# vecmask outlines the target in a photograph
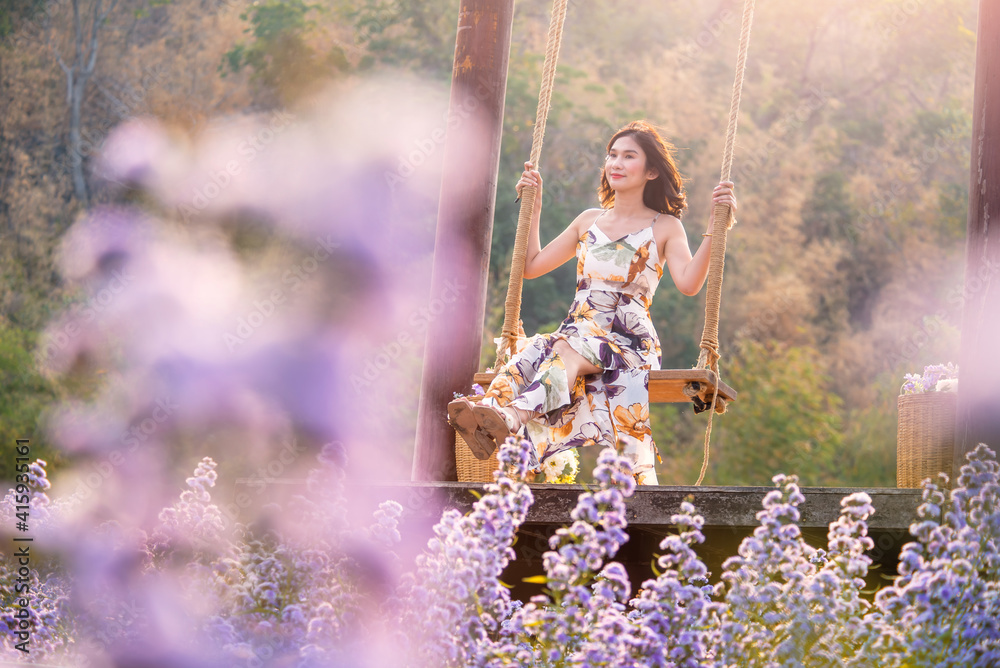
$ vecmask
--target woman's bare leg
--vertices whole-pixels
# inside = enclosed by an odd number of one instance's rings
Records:
[[[567,373],[568,387],[571,391],[579,375],[585,375],[597,373],[602,370],[590,362],[572,348],[567,341],[561,339],[553,345],[553,350],[559,354],[564,363]]]
[[[564,364],[567,375],[568,390],[572,390],[578,376],[598,373],[601,369],[588,361],[571,347],[565,340],[561,339],[553,345],[553,351],[559,354]],[[503,410],[515,415],[518,423],[514,426],[518,428],[536,416],[536,414],[513,406],[507,406]]]

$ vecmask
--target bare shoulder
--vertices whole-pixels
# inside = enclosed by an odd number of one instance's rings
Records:
[[[673,238],[680,236],[686,239],[686,233],[683,224],[680,219],[670,214],[663,213],[659,216],[653,225],[653,231],[656,238],[661,244]]]
[[[594,208],[585,210],[578,215],[570,225],[570,228],[574,230],[578,236],[582,235],[600,216],[605,210],[601,208]]]

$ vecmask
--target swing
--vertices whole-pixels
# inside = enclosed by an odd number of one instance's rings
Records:
[[[696,412],[709,411],[704,446],[704,459],[696,487],[703,481],[707,468],[713,414],[726,412],[727,404],[737,399],[737,392],[721,380],[718,366],[719,358],[718,328],[727,236],[733,221],[730,206],[718,203],[713,210],[714,226],[706,295],[705,320],[698,362],[694,368],[650,370],[648,387],[650,403],[693,403]],[[527,186],[521,189],[521,201],[505,307],[505,317],[498,345],[494,368],[498,368],[515,352],[518,339],[523,276],[530,223],[536,194],[535,186]],[[554,0],[550,22],[539,97],[533,133],[530,161],[538,168],[552,93],[568,0]],[[740,41],[720,181],[728,181],[731,173],[739,108],[755,0],[745,0]],[[461,436],[456,433],[456,462],[459,481],[488,482],[497,468],[496,451],[486,460],[476,460]],[[494,372],[474,374],[474,382],[486,387],[496,377]]]

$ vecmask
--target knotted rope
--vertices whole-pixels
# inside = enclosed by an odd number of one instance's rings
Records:
[[[700,486],[707,470],[710,448],[710,438],[713,418],[718,400],[718,388],[721,381],[718,364],[720,357],[718,335],[723,275],[728,232],[733,222],[731,208],[727,203],[714,206],[714,225],[706,296],[705,323],[700,346],[701,350],[696,368],[712,370],[716,377],[704,443],[704,456],[701,471],[696,486]],[[730,181],[740,103],[751,30],[755,0],[745,0],[737,62],[720,181]]]
[[[530,224],[535,204],[536,187],[523,187],[520,194],[521,201],[505,306],[505,316],[494,368],[500,369],[504,351],[514,354],[519,333],[519,323],[522,300],[523,277]],[[567,7],[568,0],[554,0],[550,21],[540,90],[533,133],[530,160],[537,170],[539,165],[547,118],[550,108]]]

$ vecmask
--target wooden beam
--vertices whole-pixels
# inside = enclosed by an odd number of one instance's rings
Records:
[[[760,525],[755,514],[760,511],[763,497],[775,488],[771,486],[747,487],[696,486],[640,486],[628,503],[627,517],[630,527],[653,527],[672,528],[671,516],[678,512],[682,501],[690,497],[708,526],[725,527],[754,527]],[[869,494],[876,512],[868,521],[870,529],[895,530],[910,540],[909,527],[916,518],[922,489],[803,487],[801,491],[807,500],[800,505],[800,527],[826,529],[840,515],[842,498],[862,490]],[[455,508],[464,514],[469,511],[484,490],[484,483],[392,483],[368,485],[362,498],[398,501],[404,508],[404,522],[423,514],[438,522],[442,509]],[[579,485],[532,484],[531,488],[534,498],[525,523],[567,526],[573,522],[570,514],[584,488]]]
[[[760,526],[755,514],[760,511],[763,497],[775,486],[663,486],[639,486],[628,503],[627,518],[631,527],[658,527],[668,530],[674,527],[670,517],[678,512],[682,501],[691,498],[708,526],[729,528]],[[439,521],[442,511],[451,507],[467,514],[485,491],[485,483],[435,482],[365,483],[347,482],[348,497],[357,502],[352,508],[357,517],[370,518],[378,504],[388,499],[395,500],[403,506],[402,527],[413,522],[428,526]],[[805,500],[800,506],[800,527],[825,529],[840,515],[842,498],[861,491],[870,495],[876,512],[868,521],[869,528],[897,532],[910,541],[909,527],[916,519],[922,491],[918,489],[827,487],[801,487]],[[236,517],[253,516],[265,504],[292,497],[301,490],[306,481],[298,478],[238,478],[228,497],[222,490],[219,500],[226,513]],[[585,487],[577,485],[530,483],[534,499],[526,519],[526,524],[546,524],[569,526],[573,521],[570,515]],[[247,515],[237,515],[236,510],[244,511]]]
[[[681,502],[690,497],[704,520],[705,543],[693,546],[712,573],[712,581],[718,581],[724,561],[737,552],[739,542],[760,524],[755,515],[760,511],[762,498],[775,487],[640,486],[627,503],[628,541],[614,559],[626,566],[633,588],[654,575],[649,566],[662,551],[659,545],[664,536],[677,533],[671,517],[679,511]],[[826,547],[829,524],[839,517],[842,497],[861,491],[868,493],[877,512],[867,522],[874,547],[866,553],[877,565],[869,574],[868,588],[882,587],[881,575],[895,575],[900,548],[913,539],[908,528],[917,518],[917,509],[921,502],[921,489],[804,488],[799,526],[806,541],[816,547]],[[379,503],[392,499],[404,508],[399,527],[402,539],[396,550],[406,562],[413,560],[422,552],[445,508],[467,513],[485,491],[482,483],[426,482],[362,484],[354,480],[347,485],[351,517],[368,522]],[[516,556],[500,578],[513,587],[511,595],[514,600],[525,600],[541,592],[541,585],[525,585],[523,578],[543,573],[542,556],[550,549],[549,539],[561,527],[572,524],[571,513],[584,487],[577,485],[530,484],[534,500],[513,547]],[[293,498],[303,487],[305,480],[245,478],[236,480],[235,487],[213,497],[230,519],[254,517],[264,504]]]
[[[981,442],[1000,452],[1000,3],[995,0],[980,0],[974,97],[966,267],[961,335],[960,376],[957,408],[954,471],[965,463],[965,454]]]
[[[443,302],[438,314],[428,327],[419,401],[412,475],[413,480],[455,480],[454,433],[446,421],[446,407],[454,392],[468,393],[480,360],[485,312],[487,282],[513,14],[513,0],[461,0],[454,60],[430,296],[431,303]]]

